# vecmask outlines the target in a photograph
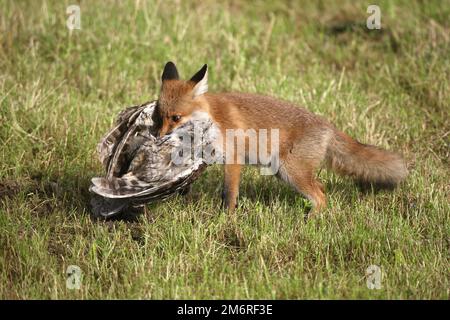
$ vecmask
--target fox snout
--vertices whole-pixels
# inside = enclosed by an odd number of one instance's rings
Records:
[[[160,128],[158,131],[158,136],[161,137],[170,133],[176,128],[186,121],[187,117],[188,116],[183,117],[179,116],[172,116],[167,119],[163,118],[161,122]]]
[[[157,133],[158,137],[162,137],[165,136],[165,135],[170,133],[173,129],[170,129],[165,126],[162,126],[158,131]]]

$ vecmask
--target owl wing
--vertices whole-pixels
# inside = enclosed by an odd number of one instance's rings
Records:
[[[202,157],[202,147],[211,145],[216,137],[219,130],[213,126],[211,119],[204,119],[200,121],[192,120],[174,130],[171,134],[157,139],[154,135],[154,127],[151,119],[156,103],[154,102],[141,106],[129,108],[119,114],[117,125],[104,137],[99,145],[99,150],[104,153],[104,164],[107,169],[106,177],[93,178],[90,191],[104,199],[94,200],[93,208],[100,216],[112,216],[130,205],[141,204],[156,200],[163,200],[192,183],[206,168],[206,164]],[[198,133],[203,138],[187,142],[194,152],[175,164],[172,157],[182,146],[186,137],[191,137]]]
[[[170,136],[160,139],[156,142],[152,141],[147,141],[140,146],[129,166],[128,172],[119,177],[111,176],[104,178],[93,178],[92,181],[91,191],[108,198],[129,198],[146,196],[147,199],[151,198],[156,199],[158,194],[165,195],[169,195],[184,187],[200,174],[193,174],[198,171],[202,171],[206,167],[202,158],[188,158],[181,163],[173,163],[172,154],[181,147],[175,131]]]
[[[120,155],[122,155],[124,146],[129,142],[129,138],[135,133],[137,127],[136,122],[137,119],[147,107],[151,113],[156,105],[156,100],[142,105],[130,107],[120,112],[117,118],[115,126],[104,135],[97,146],[97,152],[101,162],[104,166],[107,172],[110,172],[112,168],[120,167],[120,164],[116,164]],[[112,161],[114,159],[116,162]]]

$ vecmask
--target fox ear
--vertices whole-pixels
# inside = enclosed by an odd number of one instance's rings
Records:
[[[161,79],[163,80],[161,81],[172,80],[177,80],[179,79],[179,75],[176,67],[174,63],[170,61],[166,63]]]
[[[193,89],[193,96],[194,98],[207,92],[208,90],[208,68],[206,63],[190,80],[190,81],[194,82],[195,85]]]

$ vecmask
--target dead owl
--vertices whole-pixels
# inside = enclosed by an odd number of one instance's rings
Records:
[[[185,188],[190,184],[203,172],[207,165],[204,155],[206,150],[213,156],[215,151],[213,145],[218,135],[218,129],[206,114],[200,113],[171,133],[162,137],[156,137],[157,126],[153,115],[157,102],[153,101],[142,105],[128,108],[119,114],[115,127],[108,132],[101,140],[97,147],[100,159],[106,170],[106,177],[96,177],[91,180],[90,190],[94,195],[91,201],[94,216],[110,217],[129,208],[138,206],[151,201],[162,200]]]

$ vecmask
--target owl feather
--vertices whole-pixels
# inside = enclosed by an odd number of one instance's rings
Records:
[[[97,147],[99,157],[106,170],[106,176],[93,178],[90,190],[94,195],[91,203],[96,216],[111,217],[131,207],[153,201],[165,199],[185,188],[195,180],[206,169],[206,163],[202,156],[202,152],[206,146],[212,145],[217,137],[218,129],[209,118],[204,116],[196,117],[176,129],[171,133],[163,137],[156,137],[156,126],[153,120],[153,115],[157,102],[153,101],[139,106],[130,107],[119,113],[116,124],[101,140]],[[189,150],[190,154],[184,154],[175,164],[174,157],[179,150]],[[199,135],[196,139],[192,139],[195,134]]]

